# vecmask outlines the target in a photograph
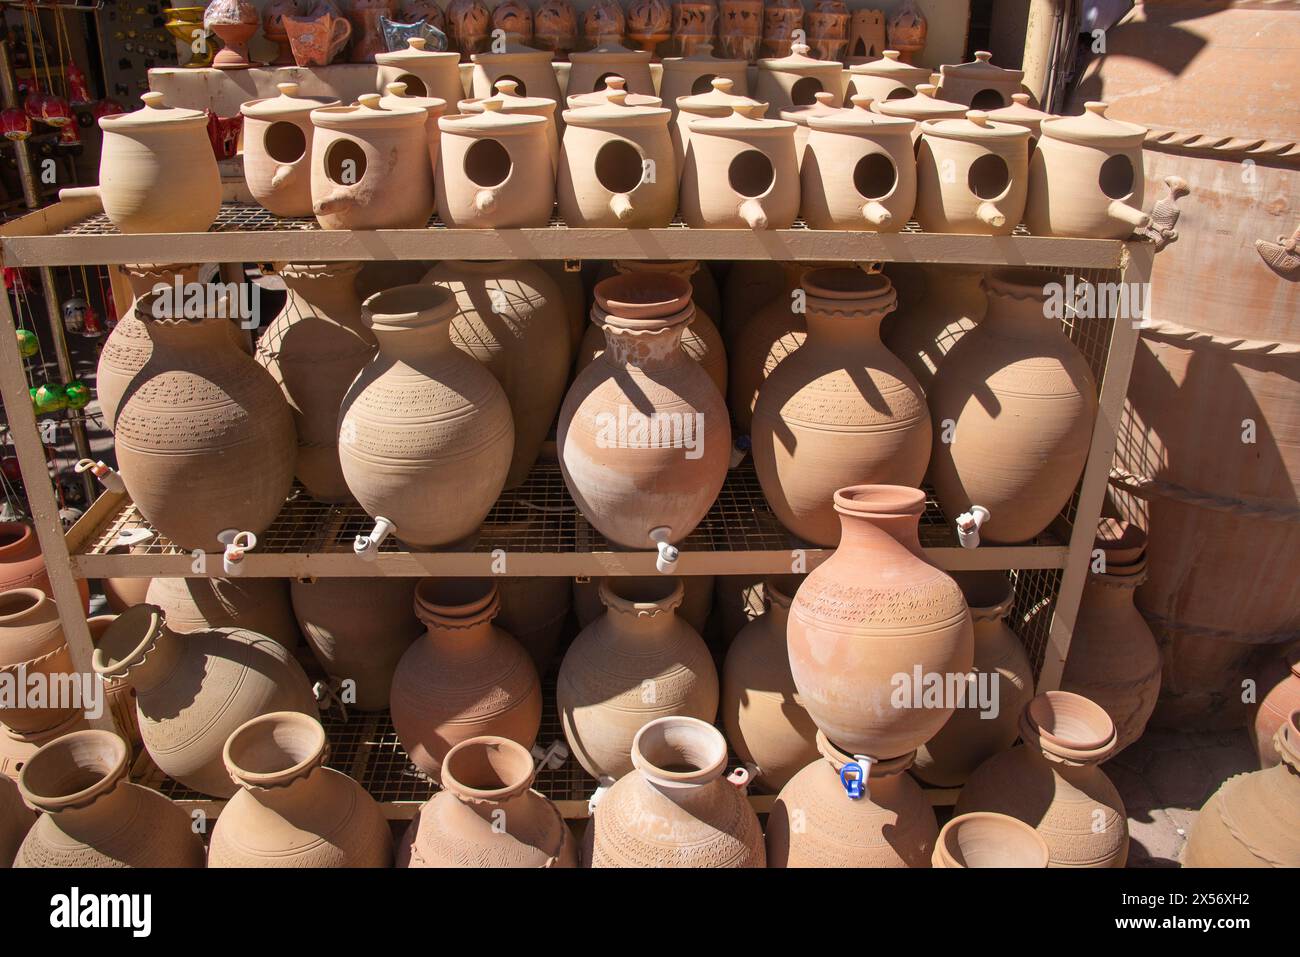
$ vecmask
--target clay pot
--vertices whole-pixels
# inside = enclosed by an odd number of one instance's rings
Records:
[[[932,120],[921,123],[921,139],[917,154],[918,189],[916,219],[923,229],[934,232],[1010,235],[1022,217],[1027,190],[1028,132],[1024,127],[990,122],[985,114],[971,110],[966,119]]]
[[[0,775],[17,782],[22,769],[39,748],[51,741],[73,731],[83,730],[88,727],[82,713],[78,712],[61,724],[48,730],[31,734],[25,734],[15,731],[0,723]]]
[[[18,849],[13,866],[23,868],[204,867],[204,846],[194,831],[189,813],[156,791],[127,781],[131,751],[123,739],[109,731],[85,730],[64,735],[45,745],[31,757],[19,778],[18,787],[24,802],[42,812]]]
[[[255,200],[276,216],[303,217],[312,215],[310,159],[314,128],[310,118],[311,111],[320,107],[341,105],[337,99],[298,97],[299,84],[295,83],[279,83],[279,96],[248,101],[239,108],[244,120],[244,176],[250,192]]]
[[[7,777],[0,776],[0,869],[11,867],[19,847],[37,819],[35,813],[24,805],[16,784]]]
[[[264,636],[238,628],[224,628],[179,635],[167,627],[164,613],[156,606],[144,604],[125,611],[105,632],[94,652],[94,670],[107,681],[125,680],[135,689],[141,740],[159,770],[188,788],[214,797],[229,798],[237,789],[222,764],[222,749],[231,732],[250,718],[275,711],[292,710],[316,717],[317,709],[309,680],[288,650]]]
[[[777,365],[801,346],[806,338],[806,321],[802,312],[794,312],[792,294],[809,268],[801,264],[784,264],[780,270],[766,269],[767,275],[761,283],[743,286],[738,282],[737,263],[728,278],[727,299],[729,312],[743,304],[748,308],[743,312],[733,312],[733,320],[727,325],[732,331],[728,349],[729,363],[729,406],[738,434],[748,435],[752,428],[752,414],[762,383]]]
[[[762,50],[766,57],[787,57],[791,52],[796,30],[803,30],[804,10],[800,0],[773,0],[764,4]]]
[[[1019,735],[1019,717],[1034,693],[1034,671],[1021,641],[1005,622],[1014,602],[1014,587],[1003,572],[958,572],[954,575],[970,608],[974,626],[974,654],[972,670],[967,676],[965,705],[958,707],[939,731],[919,749],[910,773],[921,781],[935,787],[959,788],[982,762],[1012,747]]]
[[[982,287],[983,269],[945,263],[941,266],[910,264],[889,264],[887,271],[899,294],[899,308],[886,321],[882,330],[883,341],[889,350],[901,359],[916,378],[926,395],[930,395],[938,366],[960,338],[982,319],[987,309],[987,298]]]
[[[284,711],[261,715],[242,724],[230,735],[223,748],[223,763],[239,788],[224,807],[212,831],[207,866],[215,868],[373,868],[393,866],[393,843],[390,828],[379,805],[356,781],[344,773],[324,765],[330,751],[325,732],[316,718],[296,712]]]
[[[811,229],[873,229],[880,232],[899,232],[910,221],[916,200],[916,170],[911,135],[915,124],[908,120],[883,117],[870,111],[868,98],[854,96],[854,110],[808,116],[809,135],[801,167],[801,216]]]
[[[758,78],[754,98],[768,104],[768,117],[777,117],[783,110],[814,104],[817,92],[834,93],[833,102],[842,102],[844,98],[843,64],[835,60],[823,60],[809,56],[810,48],[807,44],[797,43],[792,46],[790,55],[761,59],[758,63]]]
[[[1019,724],[1023,743],[984,762],[970,777],[960,793],[954,814],[984,811],[1006,814],[1034,826],[1050,851],[1049,867],[1123,867],[1127,859],[1129,839],[1125,808],[1120,794],[1098,765],[1112,753],[1116,739],[1113,722],[1101,707],[1071,692],[1051,691],[1036,696],[1025,708]]]
[[[1290,714],[1300,709],[1300,655],[1290,664],[1288,675],[1271,688],[1264,697],[1249,729],[1260,759],[1261,769],[1276,766],[1282,758],[1275,744],[1275,735],[1285,722]]]
[[[489,99],[501,102],[500,112],[504,114],[522,114],[542,117],[546,123],[547,146],[553,169],[557,166],[559,157],[559,141],[556,123],[557,101],[545,97],[527,96],[520,93],[518,81],[500,78],[494,85],[497,92]],[[484,98],[461,99],[457,107],[461,114],[476,114],[485,112]]]
[[[742,761],[756,766],[757,781],[765,790],[780,791],[795,773],[817,759],[816,726],[797,699],[786,647],[786,627],[790,603],[801,577],[783,576],[764,580],[765,613],[740,630],[727,651],[722,673],[721,718],[728,741]]]
[[[282,20],[295,64],[300,67],[323,67],[333,62],[347,45],[352,36],[353,28],[351,21],[342,15],[332,3],[317,2],[302,16],[283,16]]]
[[[705,516],[725,481],[730,455],[730,427],[724,401],[704,370],[681,351],[681,335],[693,312],[689,282],[681,277],[640,272],[613,277],[596,284],[592,318],[606,330],[606,349],[599,360],[579,372],[562,406],[557,431],[557,451],[566,486],[584,517],[613,544],[627,548],[656,548],[662,539],[675,544],[688,536]]]
[[[672,17],[671,34],[679,51],[684,55],[692,55],[705,46],[711,46],[716,33],[718,10],[713,0],[677,0],[672,5]]]
[[[972,667],[974,640],[971,616],[957,582],[925,560],[918,538],[919,519],[924,509],[925,492],[905,487],[864,485],[840,489],[833,496],[844,527],[837,552],[805,578],[792,603],[787,633],[791,672],[805,708],[829,741],[852,753],[884,758],[908,754],[933,737],[951,715],[953,708],[919,707],[914,676],[965,674]],[[912,679],[900,704],[897,675]],[[879,703],[889,700],[893,706],[884,709]]]
[[[415,578],[366,578],[291,579],[290,588],[294,614],[318,662],[337,686],[339,696],[347,707],[367,711],[387,710],[393,674],[403,653],[423,630],[412,611]]]
[[[312,146],[311,187],[314,213],[322,229],[358,230],[420,228],[426,225],[435,205],[426,129],[427,111],[422,108],[401,109],[381,108],[379,94],[362,94],[358,105],[318,109],[309,114],[316,130]]]
[[[633,0],[627,12],[627,37],[636,43],[638,48],[654,53],[658,46],[669,39],[672,14],[671,8],[665,0]]]
[[[534,27],[531,8],[522,0],[502,0],[492,11],[491,25],[493,30],[501,30],[508,42],[530,43],[533,37]]]
[[[418,810],[399,846],[397,867],[471,867],[538,868],[577,867],[577,845],[557,806],[531,787],[536,773],[532,754],[519,743],[503,737],[481,736],[463,741],[449,750],[443,762],[442,789]]]
[[[676,715],[651,721],[638,731],[632,743],[632,771],[619,779],[601,799],[589,828],[591,839],[590,867],[765,867],[765,855],[760,825],[742,790],[743,779],[722,778],[728,755],[722,734],[704,721]]]
[[[537,265],[520,261],[475,262],[447,260],[432,268],[421,281],[445,288],[455,296],[457,310],[450,327],[451,341],[459,350],[479,361],[500,383],[510,406],[514,424],[514,449],[504,487],[513,488],[523,484],[536,461],[563,399],[571,356],[564,305],[558,288]]]
[[[1031,169],[1032,171],[1033,152],[1041,135],[1041,124],[1043,120],[1054,119],[1054,115],[1034,108],[1029,105],[1030,97],[1028,93],[1013,93],[1010,105],[994,110],[988,111],[989,118],[994,121],[1014,125],[1022,126],[1030,131],[1029,147],[1031,155]]]
[[[539,675],[547,674],[557,651],[571,604],[572,589],[570,579],[545,577],[514,577],[497,579],[501,602],[501,609],[497,620],[500,627],[515,637],[530,655]]]
[[[931,72],[928,67],[916,66],[902,62],[900,52],[896,50],[883,50],[880,59],[851,65],[849,69],[850,95],[866,96],[875,101],[881,101],[907,98],[915,94],[919,85],[929,83]]]
[[[896,118],[911,119],[918,124],[913,133],[913,141],[918,141],[923,131],[922,123],[929,120],[942,119],[963,119],[969,111],[964,105],[937,98],[937,87],[929,83],[918,83],[912,96],[901,95],[891,98],[873,100],[872,108],[880,114]]]
[[[672,113],[672,122],[676,122],[678,111],[678,100],[684,97],[706,95],[715,87],[714,80],[730,80],[725,89],[742,96],[748,88],[748,82],[746,61],[742,59],[724,59],[713,56],[711,47],[702,46],[699,52],[689,56],[663,58],[659,89],[663,103]],[[751,0],[731,0],[731,2],[751,2]]]
[[[847,52],[850,12],[843,0],[814,0],[813,8],[806,13],[808,45],[813,56],[822,60],[843,61]]]
[[[1206,803],[1197,817],[1183,853],[1183,867],[1300,867],[1300,711],[1296,711],[1275,731],[1274,744],[1281,763],[1263,770],[1231,776]]]
[[[35,588],[52,598],[52,590],[38,538],[30,525],[20,522],[0,522],[0,592],[23,588]],[[78,579],[77,584],[88,607],[89,587],[85,579]]]
[[[149,577],[117,577],[101,579],[101,586],[109,611],[114,614],[120,613],[133,605],[144,602],[150,582]],[[149,541],[157,536],[147,528],[120,529],[114,543],[106,552],[111,555],[144,554],[148,553]]]
[[[650,52],[642,50],[631,50],[614,41],[603,42],[589,50],[571,53],[569,59],[571,64],[567,88],[568,95],[590,93],[604,88],[608,79],[612,76],[624,78],[629,94],[655,95],[655,90],[649,66],[652,56]]]
[[[390,699],[393,725],[412,763],[438,782],[443,759],[454,745],[481,735],[500,735],[529,748],[535,743],[541,719],[541,691],[537,672],[525,649],[511,636],[491,623],[501,607],[495,583],[480,579],[422,579],[415,591],[415,613],[427,630],[403,654],[394,675]]]
[[[449,113],[466,94],[459,67],[460,55],[452,51],[427,50],[427,39],[423,37],[411,37],[405,50],[377,53],[374,60],[379,66],[380,85],[397,82],[406,84],[406,92],[412,96],[443,99]]]
[[[473,54],[479,53],[486,49],[490,34],[490,11],[482,0],[451,0],[446,9],[447,31],[450,44],[461,53],[462,62],[468,62]]]
[[[714,601],[714,576],[689,575],[678,577],[684,588],[682,601],[675,614],[700,634],[704,635],[712,612]],[[606,614],[606,609],[600,593],[601,578],[595,578],[585,581],[575,580],[572,587],[573,607],[579,628],[585,628]]]
[[[822,756],[800,770],[781,790],[768,817],[766,841],[768,866],[781,868],[830,867],[881,868],[928,867],[939,832],[933,809],[919,786],[905,772],[912,754],[883,761],[860,761],[832,745],[821,732],[816,733],[816,746]],[[849,787],[861,788],[856,798]]]
[[[262,13],[263,34],[267,40],[277,45],[277,54],[269,65],[274,66],[294,65],[294,61],[287,32],[283,22],[284,15],[295,15],[298,11],[297,0],[272,0],[265,7]]]
[[[692,228],[783,229],[793,224],[799,207],[798,164],[793,135],[795,124],[779,120],[752,118],[735,109],[730,116],[719,119],[697,119],[690,122],[691,139],[684,162],[679,201],[682,219]]]
[[[753,462],[766,499],[781,523],[804,540],[832,547],[839,541],[840,524],[832,498],[835,491],[859,479],[874,484],[920,485],[928,464],[932,432],[922,390],[900,360],[885,348],[879,335],[880,323],[898,300],[886,276],[841,267],[809,271],[801,282],[806,295],[807,338],[803,345],[771,371],[760,387],[752,421]]]
[[[426,115],[425,130],[425,142],[429,160],[430,175],[434,175],[437,168],[440,142],[440,134],[437,121],[449,107],[446,101],[439,98],[411,95],[404,83],[395,82],[385,85],[385,95],[380,98],[379,105],[384,110],[397,110],[409,108],[423,109]]]
[[[974,812],[952,818],[940,831],[932,859],[932,867],[940,868],[1044,868],[1048,866],[1050,852],[1044,840],[1032,826],[1007,815],[985,812]]]
[[[562,97],[552,62],[555,54],[545,50],[539,50],[509,42],[502,52],[475,53],[471,58],[474,63],[471,80],[471,92],[474,97],[485,98],[493,95],[497,80],[515,81],[520,95],[542,97],[561,102]]]
[[[584,38],[593,46],[606,41],[621,41],[626,31],[626,18],[620,0],[594,0],[583,13],[582,22]]]
[[[670,126],[679,180],[684,175],[687,155],[691,138],[691,123],[697,119],[729,117],[734,110],[753,116],[761,115],[765,110],[765,105],[733,91],[744,88],[729,77],[714,77],[705,92],[684,96],[669,101],[674,108],[674,118]]]
[[[702,311],[713,325],[722,315],[721,297],[711,268],[707,263],[697,260],[670,260],[636,259],[632,260],[615,260],[601,264],[596,276],[598,281],[619,274],[642,271],[646,272],[669,273],[683,276],[690,281],[692,301],[696,307],[697,313],[691,324],[700,321]]]
[[[760,53],[764,8],[762,0],[719,0],[719,15],[718,30],[719,50],[724,57],[732,58],[744,64],[756,63]]]
[[[139,726],[135,692],[127,681],[120,679],[102,681],[106,704],[118,734],[133,748],[142,743]],[[97,647],[110,626],[118,618],[116,614],[91,617],[87,621],[92,644]]]
[[[748,574],[716,576],[713,601],[718,613],[717,619],[721,642],[728,650],[741,630],[766,613],[763,576]]]
[[[204,11],[203,22],[206,29],[217,36],[222,46],[212,61],[212,67],[219,69],[247,69],[253,65],[248,58],[248,42],[258,30],[261,20],[251,0],[211,0]]]
[[[835,94],[829,91],[820,91],[814,95],[814,100],[811,104],[791,107],[781,110],[778,118],[795,124],[794,138],[798,166],[802,169],[810,131],[809,122],[812,117],[830,117],[846,112],[839,105],[839,100]]]
[[[79,700],[57,708],[50,696],[62,700],[62,692],[77,689],[63,686],[64,675],[81,681],[74,669],[70,652],[65,639],[56,603],[38,588],[20,588],[0,592],[0,675],[4,675],[5,697],[16,696],[21,689],[39,698],[28,705],[25,694],[0,709],[0,722],[21,734],[39,733],[66,722],[78,709]]]
[[[1144,191],[1143,166],[1143,145],[1146,128],[1105,118],[1108,103],[1088,102],[1083,116],[1048,119],[1040,125],[1041,134],[1030,164],[1025,223],[1035,235],[1109,239],[1126,239],[1137,229],[1149,225],[1150,217],[1141,211]]]
[[[581,268],[581,261],[565,260],[541,260],[534,263],[548,275],[561,291],[561,298],[564,304],[570,344],[576,355],[587,325],[587,294]]]
[[[397,17],[397,0],[352,0],[346,13],[353,26],[353,37],[348,62],[357,63],[374,63],[376,54],[386,52],[380,17],[386,17],[390,19]]]
[[[991,512],[979,533],[984,540],[1001,543],[1029,541],[1049,526],[1073,494],[1087,459],[1097,407],[1096,386],[1086,359],[1048,315],[1045,303],[1052,283],[1062,280],[1057,274],[1031,269],[992,270],[982,281],[990,299],[986,317],[950,350],[927,398],[936,428],[930,475],[943,513],[952,520],[976,504]]]
[[[486,98],[483,113],[440,118],[442,160],[437,173],[438,216],[446,227],[499,229],[541,227],[548,222],[554,207],[554,178],[546,165],[535,161],[547,151],[548,121],[542,116],[503,113],[500,102]]]
[[[449,332],[458,307],[453,292],[433,285],[409,285],[376,294],[363,303],[363,319],[379,340],[379,355],[360,371],[344,398],[339,413],[340,459],[347,485],[368,514],[393,521],[395,536],[414,546],[430,548],[463,540],[475,533],[503,488],[514,447],[514,430],[507,397],[490,372],[454,346]]]
[[[685,715],[712,723],[718,710],[718,679],[710,654],[698,632],[675,613],[683,598],[683,584],[674,577],[662,576],[654,579],[619,577],[601,580],[600,597],[606,608],[605,615],[583,629],[566,652],[557,678],[556,703],[570,750],[589,775],[601,781],[619,779],[633,770],[632,742],[643,725],[666,715]]]
[[[289,292],[285,306],[259,339],[255,358],[274,377],[292,410],[298,443],[295,475],[317,501],[340,503],[351,499],[339,462],[336,427],[340,402],[350,382],[375,353],[375,336],[361,323],[361,301],[356,290],[359,262],[314,264],[282,264],[277,271]]]
[[[940,66],[940,95],[945,99],[963,104],[974,110],[992,110],[1005,107],[1012,103],[1012,96],[1022,91],[1024,71],[997,67],[991,64],[992,53],[985,51],[976,51],[974,61],[960,64],[947,64]]]
[[[904,62],[911,63],[915,55],[924,49],[928,31],[928,22],[913,0],[905,0],[888,21],[888,44],[892,48],[900,51]]]
[[[443,10],[436,0],[403,0],[400,14],[404,22],[411,23],[420,20],[444,33],[446,32],[446,18]]]
[[[237,628],[267,637],[288,649],[301,645],[301,636],[290,605],[288,589],[284,580],[267,578],[160,578],[149,583],[145,601],[162,609],[169,629],[179,635],[221,628]]]
[[[567,0],[543,0],[534,13],[534,43],[537,47],[555,52],[558,59],[567,59],[567,53],[576,47],[578,34],[577,15],[572,3]]]

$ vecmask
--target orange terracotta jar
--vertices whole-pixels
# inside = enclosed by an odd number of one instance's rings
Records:
[[[22,522],[0,522],[0,592],[23,588],[35,588],[52,598],[52,591],[39,541],[32,527]],[[89,589],[88,582],[80,578],[77,583],[88,609]]]
[[[1274,767],[1282,758],[1275,745],[1275,735],[1292,713],[1300,709],[1300,654],[1291,662],[1288,674],[1268,691],[1261,703],[1249,730],[1259,755],[1261,768]]]
[[[715,580],[713,576],[690,575],[678,577],[684,591],[682,601],[675,613],[700,634],[704,635],[713,609]],[[576,619],[580,628],[585,628],[604,615],[606,610],[600,592],[601,577],[584,582],[574,581],[572,586],[573,604]]]
[[[890,264],[886,271],[898,290],[900,307],[885,322],[882,333],[884,343],[911,371],[928,397],[939,365],[960,338],[980,321],[986,312],[988,300],[981,285],[984,270],[951,264],[938,265]]]
[[[950,869],[973,868],[1047,868],[1049,860],[1049,850],[1043,839],[1033,827],[1013,817],[989,812],[974,812],[952,818],[941,828],[932,859],[932,867]]]
[[[727,283],[727,338],[729,365],[728,385],[729,407],[739,434],[749,434],[752,427],[752,414],[762,384],[780,362],[797,350],[806,340],[806,313],[795,311],[793,295],[809,267],[802,264],[785,264],[781,270],[774,270],[767,264],[762,264],[767,275],[761,278],[752,276],[746,263],[733,264]]]
[[[31,693],[44,688],[52,695],[67,676],[77,677],[55,603],[37,588],[21,588],[0,593],[0,675],[4,676],[7,697],[24,689]],[[21,734],[33,734],[48,730],[68,720],[78,710],[72,702],[62,707],[52,707],[42,694],[42,704],[27,704],[24,699],[0,708],[0,723]]]

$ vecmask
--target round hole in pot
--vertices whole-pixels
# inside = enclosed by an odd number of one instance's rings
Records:
[[[889,92],[885,98],[887,100],[905,99],[914,95],[914,91],[907,87],[903,86],[899,86]]]
[[[464,170],[469,179],[480,187],[492,187],[503,183],[511,173],[512,163],[508,150],[496,139],[483,139],[474,142],[466,152],[464,160]]]
[[[590,92],[603,91],[606,87],[608,80],[612,78],[623,80],[626,85],[626,80],[621,74],[614,72],[607,72],[598,77],[594,83]]]
[[[798,106],[810,105],[816,102],[815,94],[824,91],[824,85],[816,77],[806,76],[795,82],[791,89],[791,97],[793,105]]]
[[[1005,106],[1006,102],[1002,94],[996,90],[990,89],[985,89],[976,94],[971,101],[971,109],[978,110],[992,110],[999,109]]]
[[[400,75],[396,81],[406,85],[406,95],[416,97],[428,96],[428,90],[423,80],[413,74],[407,73]]]
[[[988,153],[976,159],[971,165],[968,172],[968,187],[979,198],[985,200],[995,199],[1003,194],[1010,184],[1010,171],[1004,159],[996,154]]]
[[[298,125],[285,121],[277,121],[268,126],[264,134],[264,148],[267,154],[278,163],[291,164],[302,158],[306,151],[306,138],[304,132]]]
[[[764,152],[758,150],[750,149],[739,154],[732,160],[728,172],[729,183],[737,193],[746,197],[756,197],[765,194],[774,184],[775,172],[772,162]]]
[[[594,168],[597,179],[604,188],[614,194],[629,193],[639,185],[644,175],[642,154],[627,140],[615,139],[607,142],[600,147],[596,156]]]
[[[897,178],[894,165],[888,156],[880,153],[872,153],[861,158],[855,166],[853,174],[854,185],[859,194],[870,199],[878,199],[888,195],[894,188]]]
[[[527,95],[527,86],[522,80],[512,75],[506,74],[497,78],[493,85],[495,90],[496,85],[503,81],[516,83],[515,95],[522,97]]]
[[[367,164],[365,153],[359,143],[350,139],[339,139],[328,146],[325,157],[325,171],[328,178],[333,182],[344,185],[354,185],[362,179],[365,173]]]
[[[1126,155],[1116,154],[1111,156],[1102,163],[1099,173],[1099,185],[1106,196],[1112,199],[1124,199],[1132,193],[1134,182],[1134,171],[1132,163]]]
[[[691,86],[691,94],[696,95],[707,93],[712,90],[712,81],[717,78],[715,74],[704,74],[697,78]]]

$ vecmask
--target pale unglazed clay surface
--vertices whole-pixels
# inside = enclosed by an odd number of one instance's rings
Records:
[[[1286,676],[1269,690],[1263,699],[1250,727],[1252,738],[1260,758],[1261,767],[1265,768],[1276,765],[1281,759],[1274,742],[1274,736],[1290,715],[1300,709],[1300,656],[1296,657]]]
[[[899,292],[899,309],[885,320],[881,335],[888,349],[902,360],[915,377],[926,395],[930,394],[939,364],[960,338],[982,319],[987,309],[987,298],[981,286],[983,270],[946,264],[941,267],[911,264],[890,264],[886,270]]]
[[[1034,828],[1015,818],[989,812],[973,812],[950,819],[940,831],[932,858],[932,867],[952,869],[973,868],[1047,868],[1049,859],[1049,851],[1046,844]]]
[[[603,43],[593,49],[569,54],[571,65],[567,90],[569,94],[592,92],[603,87],[605,75],[612,72],[625,79],[629,93],[654,95],[655,91],[650,67],[651,55],[648,51],[629,50],[616,43]]]
[[[157,578],[150,580],[144,601],[162,608],[171,631],[182,634],[219,628],[238,628],[265,636],[289,649],[300,646],[302,637],[292,610],[288,586],[283,579],[238,577],[230,579],[202,578]]]
[[[79,712],[63,723],[43,732],[27,735],[15,731],[0,723],[0,774],[16,782],[22,769],[34,753],[43,745],[57,738],[73,731],[84,730],[88,727]]]
[[[682,601],[675,614],[703,636],[714,606],[714,576],[688,575],[678,577],[684,589]],[[583,582],[574,580],[572,587],[574,609],[579,627],[583,629],[605,614],[606,609],[599,592],[601,578]]]
[[[140,733],[135,693],[126,679],[103,679],[103,685],[106,708],[119,735],[133,747],[142,744]],[[97,646],[109,627],[117,618],[116,614],[95,616],[87,619],[92,645]]]
[[[21,844],[36,820],[36,814],[24,805],[16,785],[10,778],[0,775],[0,868],[10,867]]]
[[[330,105],[339,105],[337,100],[299,97],[297,83],[277,83],[280,95],[246,103],[240,109],[244,118],[242,135],[244,176],[253,199],[277,216],[304,217],[312,215],[311,178],[311,145],[315,129],[309,116],[313,109]],[[290,150],[300,141],[304,148],[295,158]],[[297,136],[290,127],[298,129]]]
[[[39,540],[33,527],[25,522],[0,522],[0,592],[21,588],[36,588],[53,599],[53,594]],[[78,579],[78,586],[88,606],[88,583],[83,579]]]
[[[940,67],[941,79],[940,94],[946,99],[980,109],[1003,107],[1012,102],[1011,97],[1022,90],[1023,71],[1000,67],[991,63],[991,54],[986,51],[976,51],[974,61],[957,64],[946,64]],[[1000,97],[1001,103],[995,102]]]
[[[691,321],[682,332],[681,349],[702,367],[721,394],[726,394],[728,370],[728,361],[721,335],[709,314],[697,306]],[[592,323],[587,326],[579,347],[576,368],[579,373],[604,353],[606,344],[604,332],[600,326]]]
[[[463,228],[524,228],[545,226],[553,212],[555,175],[548,164],[535,161],[547,152],[549,121],[537,116],[501,113],[501,101],[486,98],[482,115],[443,116],[439,121],[442,158],[437,171],[436,192],[438,215],[444,225]],[[475,158],[482,150],[507,153],[508,163],[502,171],[493,164],[490,171],[504,175],[500,180],[483,168]],[[496,146],[479,146],[491,140]]]
[[[30,681],[53,682],[58,675],[74,674],[73,664],[55,603],[37,588],[20,588],[0,593],[0,671],[11,688],[27,686]],[[30,734],[48,730],[67,720],[75,712],[72,707],[59,708],[29,705],[19,706],[14,702],[0,710],[0,718],[6,726],[20,733]]]
[[[428,96],[442,99],[446,102],[448,112],[454,112],[457,104],[466,95],[459,68],[459,54],[453,51],[431,51],[426,48],[427,40],[422,37],[410,38],[407,50],[376,53],[375,60],[380,66],[379,74],[382,86],[392,82],[405,82],[410,94]]]
[[[759,60],[758,78],[754,98],[768,104],[768,116],[776,117],[784,110],[809,103],[815,92],[825,91],[833,93],[836,102],[843,99],[844,67],[839,61],[819,60],[811,56],[807,45],[797,43],[792,46],[790,56]],[[806,79],[812,83],[800,83]]]
[[[550,52],[536,50],[516,44],[508,44],[504,52],[489,52],[475,54],[472,58],[474,64],[471,79],[471,92],[474,97],[490,97],[495,93],[494,84],[498,79],[509,78],[521,83],[526,94],[561,101],[561,93],[552,61],[554,56]]]
[[[736,264],[731,268],[736,281],[728,280],[728,293],[735,287],[740,300],[729,324],[729,406],[740,434],[749,434],[752,426],[752,413],[762,384],[776,366],[800,347],[806,339],[806,322],[804,313],[794,311],[791,293],[796,289],[804,271],[803,267],[787,265],[780,271],[768,269],[765,279],[752,284],[745,282],[746,272],[735,275],[745,264]]]
[[[587,297],[581,271],[566,271],[564,261],[554,260],[545,260],[534,263],[547,274],[560,290],[560,298],[565,310],[566,322],[569,334],[568,339],[572,352],[576,355],[588,322]]]
[[[729,118],[692,120],[689,148],[684,158],[679,195],[679,211],[683,220],[692,228],[737,229],[785,229],[794,223],[799,209],[798,160],[794,140],[795,124],[777,120],[765,120],[734,112]],[[757,180],[743,194],[732,182],[731,171],[744,165],[756,153],[763,154],[758,166],[771,175],[764,184]]]
[[[885,100],[913,94],[919,84],[928,84],[932,72],[927,68],[901,62],[900,52],[896,50],[883,50],[881,59],[850,66],[850,80],[851,93],[868,96],[875,100]]]
[[[1019,126],[990,121],[980,111],[970,111],[971,119],[948,119],[923,122],[917,155],[917,186],[916,221],[928,232],[988,235],[1010,235],[1023,218],[1028,188],[1028,130]],[[994,186],[981,187],[990,195],[977,194],[972,184],[980,182],[980,170],[989,164],[1002,170],[1006,180],[993,178]]]
[[[514,637],[528,652],[541,676],[546,674],[557,650],[571,605],[572,589],[571,579],[554,577],[505,577],[497,580],[501,601],[501,611],[497,620],[498,625]]]

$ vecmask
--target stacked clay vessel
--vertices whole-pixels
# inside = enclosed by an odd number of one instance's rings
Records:
[[[67,677],[80,678],[74,671],[71,654],[62,629],[57,605],[38,588],[19,588],[0,593],[0,674],[5,688],[4,697],[9,699],[0,710],[0,723],[18,734],[34,734],[49,730],[72,718],[76,708],[72,702],[56,708],[53,701],[27,702],[20,691],[33,691],[45,686],[53,694]]]
[[[301,635],[295,620],[286,583],[283,579],[237,577],[228,579],[204,578],[155,578],[149,581],[144,601],[160,608],[165,616],[170,630],[180,635],[219,628],[236,628],[265,636],[289,649],[297,648],[301,643]]]
[[[973,812],[951,818],[940,831],[932,859],[932,867],[950,869],[975,868],[1044,868],[1048,866],[1050,852],[1044,840],[1033,827],[1013,817],[989,812]]]
[[[53,594],[39,540],[32,526],[22,522],[0,522],[0,592],[24,588],[35,588],[52,598]],[[78,579],[77,584],[88,609],[89,587],[87,580]]]

